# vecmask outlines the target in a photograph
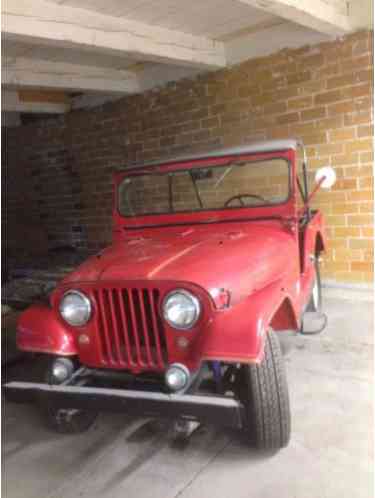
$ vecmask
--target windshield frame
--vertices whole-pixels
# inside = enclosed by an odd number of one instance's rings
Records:
[[[113,220],[113,234],[114,240],[121,240],[123,230],[141,230],[161,227],[186,226],[221,222],[242,221],[250,221],[254,219],[276,218],[280,219],[291,218],[297,214],[296,193],[297,188],[295,179],[296,171],[296,150],[291,147],[289,148],[257,152],[243,152],[208,158],[202,154],[201,158],[195,157],[191,159],[158,162],[151,165],[123,168],[114,173]],[[212,211],[202,211],[172,214],[162,214],[131,217],[122,216],[118,210],[118,185],[126,176],[161,171],[165,172],[198,167],[225,165],[233,161],[271,159],[275,157],[287,159],[291,165],[290,170],[290,197],[284,204],[265,207],[237,208]]]
[[[276,206],[281,206],[286,204],[291,200],[293,186],[292,177],[292,165],[291,160],[283,155],[272,154],[272,157],[264,157],[260,159],[254,157],[246,158],[231,158],[223,163],[217,163],[213,157],[211,164],[182,168],[175,168],[171,171],[155,170],[155,168],[148,168],[147,171],[133,169],[131,173],[124,176],[116,185],[116,209],[119,216],[126,219],[156,216],[187,214],[207,212],[228,211],[249,209],[262,208],[273,208]],[[185,173],[190,173],[201,169],[225,167],[244,167],[239,163],[245,163],[249,164],[257,162],[268,162],[273,160],[284,160],[287,166],[288,186],[288,195],[282,201],[268,202],[261,204],[241,206],[227,206],[179,210],[171,210],[160,212],[152,212],[137,214],[125,214],[120,210],[119,201],[119,191],[123,182],[130,177],[143,176],[147,175],[156,176],[167,176],[174,172]],[[169,197],[169,209],[173,204],[173,193],[171,199],[171,187],[168,181]],[[202,201],[197,193],[197,185],[192,178],[192,184],[197,197],[198,204]]]

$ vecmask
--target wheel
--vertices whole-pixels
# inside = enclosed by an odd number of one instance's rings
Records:
[[[57,406],[47,398],[43,398],[39,403],[39,405],[46,423],[49,428],[56,432],[63,434],[75,434],[87,431],[93,424],[98,416],[98,412],[85,410],[60,408]],[[45,382],[48,384],[59,384],[52,378],[50,366],[48,368],[45,377]]]
[[[307,306],[306,311],[311,312],[317,312],[321,310],[322,306],[322,298],[321,283],[319,263],[318,258],[316,258],[314,263],[315,273],[314,281],[311,293],[310,299]]]
[[[259,449],[280,449],[289,443],[291,429],[289,397],[284,362],[282,353],[277,335],[270,329],[267,334],[264,357],[260,364],[243,365],[239,370],[240,382],[240,398],[245,407],[246,425],[242,431],[247,442]]]

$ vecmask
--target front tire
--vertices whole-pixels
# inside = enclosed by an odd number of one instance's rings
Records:
[[[60,434],[77,434],[87,431],[93,424],[98,416],[98,412],[85,410],[60,408],[47,398],[43,398],[39,403],[42,414],[48,428]],[[51,368],[49,367],[45,376],[45,382],[50,385],[57,384],[54,380],[51,374]]]
[[[243,365],[240,370],[240,398],[245,407],[246,423],[243,433],[246,438],[247,442],[259,449],[280,449],[286,446],[290,439],[291,426],[289,397],[284,362],[283,356],[277,335],[270,329],[267,334],[263,361],[259,364]]]

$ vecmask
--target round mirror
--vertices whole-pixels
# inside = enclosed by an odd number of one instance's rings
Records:
[[[336,180],[336,174],[333,168],[328,166],[327,167],[323,167],[318,169],[316,173],[315,178],[316,183],[319,183],[324,176],[324,179],[321,184],[321,187],[325,189],[329,189],[330,188],[335,184]]]

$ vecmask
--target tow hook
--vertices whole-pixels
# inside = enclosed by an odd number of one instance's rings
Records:
[[[180,418],[174,421],[172,428],[172,436],[174,440],[181,441],[185,441],[199,428],[201,424],[197,421],[189,420]]]

